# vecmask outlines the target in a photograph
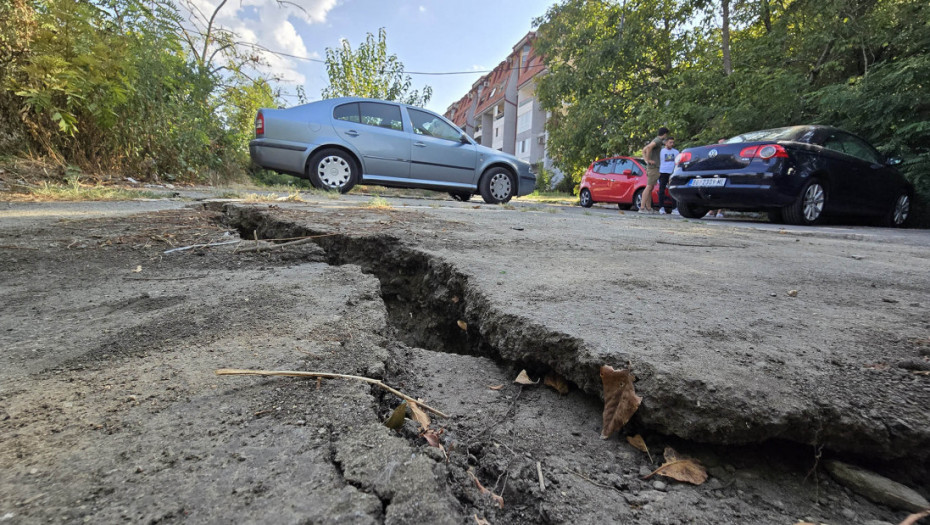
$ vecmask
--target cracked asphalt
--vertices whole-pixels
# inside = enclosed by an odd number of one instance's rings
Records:
[[[794,522],[900,521],[906,513],[874,504],[818,473],[820,455],[848,460],[890,476],[926,494],[930,350],[930,233],[840,225],[819,228],[778,227],[746,217],[701,221],[626,213],[601,205],[589,210],[516,201],[505,207],[438,199],[388,198],[389,207],[372,207],[369,195],[304,196],[305,203],[201,204],[177,200],[118,203],[0,203],[0,346],[0,462],[0,519],[26,523],[94,521],[361,523],[465,522],[578,523]],[[642,479],[657,465],[620,439],[600,441],[600,389],[596,370],[602,364],[632,367],[644,403],[627,431],[643,434],[657,457],[666,444],[703,460],[712,478],[702,487]],[[449,420],[434,419],[449,456],[426,444],[411,421],[397,432],[380,425],[398,399],[360,382],[214,376],[215,368],[326,370],[377,378],[451,413]],[[572,382],[569,395],[509,383],[522,367],[538,375],[554,371]],[[318,235],[316,242],[248,254],[240,250],[258,238],[288,238]],[[234,240],[239,235],[248,242],[167,253],[167,249]],[[501,508],[479,490],[470,475],[507,502]]]

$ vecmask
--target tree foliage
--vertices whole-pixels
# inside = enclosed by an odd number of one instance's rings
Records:
[[[537,88],[543,105],[555,114],[549,125],[549,149],[561,169],[578,177],[594,158],[612,154],[638,154],[660,125],[669,127],[681,147],[706,143],[747,131],[800,123],[821,123],[842,127],[872,140],[884,153],[904,158],[903,170],[926,200],[930,193],[930,63],[930,6],[923,0],[562,0],[541,17],[537,47],[545,58],[549,72]],[[726,13],[728,40],[723,36]]]
[[[396,101],[418,106],[425,106],[431,98],[432,88],[425,85],[421,91],[411,89],[412,85],[412,78],[404,72],[404,67],[395,54],[387,54],[386,29],[380,28],[377,41],[372,33],[367,33],[365,41],[354,52],[347,40],[342,40],[342,47],[337,49],[327,48],[325,62],[330,85],[322,91],[323,98],[332,98],[346,96],[355,96]]]
[[[18,136],[17,149],[31,151],[63,163],[97,171],[123,171],[143,178],[161,176],[191,180],[242,169],[247,165],[246,132],[252,128],[251,118],[258,107],[276,104],[275,96],[264,79],[252,79],[241,73],[244,62],[233,48],[214,47],[206,38],[199,56],[190,49],[194,43],[172,1],[96,0],[77,2],[70,0],[15,0],[0,9],[0,14],[8,14],[17,22],[0,28],[0,109],[9,110],[19,118],[0,120],[0,136]],[[223,67],[205,67],[205,55]]]

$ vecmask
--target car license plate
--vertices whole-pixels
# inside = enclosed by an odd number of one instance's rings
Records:
[[[690,186],[701,187],[720,187],[726,184],[726,178],[709,178],[707,179],[692,179],[689,184]]]

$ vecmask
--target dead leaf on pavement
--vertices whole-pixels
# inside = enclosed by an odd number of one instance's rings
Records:
[[[384,423],[388,428],[397,429],[403,426],[405,418],[407,406],[408,406],[406,401],[402,401],[400,405],[397,406],[390,416]]]
[[[490,525],[490,522],[483,518],[479,518],[475,512],[474,516],[475,522],[476,520],[476,525]]]
[[[457,324],[463,331],[467,331],[467,323],[461,320],[459,320],[458,322],[457,320]]]
[[[471,477],[475,483],[482,495],[488,495],[492,500],[496,502],[501,509],[505,508],[504,507],[504,501],[502,497],[493,493],[493,492],[483,486],[472,471],[470,468],[467,472]]]
[[[445,457],[447,462],[449,461],[449,456],[441,442],[441,436],[444,431],[444,428],[437,431],[429,429],[421,434],[423,438],[427,441],[428,445],[432,447],[437,448],[443,453]]]
[[[560,395],[564,395],[568,393],[570,388],[566,380],[562,376],[555,372],[550,372],[544,377],[544,384],[551,387],[557,391]]]
[[[132,273],[141,273],[142,271],[142,267],[141,265],[137,265],[137,266],[133,271],[132,269]]]
[[[635,377],[628,369],[615,370],[607,365],[603,365],[600,370],[603,387],[605,404],[603,414],[603,425],[601,437],[607,439],[625,425],[637,410],[643,398],[636,395],[633,385]]]
[[[647,479],[657,474],[668,477],[679,481],[691,483],[695,485],[699,485],[705,482],[708,476],[706,471],[702,465],[696,460],[688,458],[680,458],[676,452],[670,447],[666,447],[664,455],[665,457],[665,463],[643,479]]]
[[[629,444],[630,444],[635,448],[647,454],[649,458],[650,462],[652,462],[651,454],[641,435],[638,434],[634,436],[627,436],[626,438]]]
[[[426,412],[421,409],[417,403],[412,402],[409,404],[413,418],[416,421],[420,424],[422,430],[427,430],[430,424],[430,419],[426,413]],[[418,401],[422,402],[422,399],[418,399]]]
[[[488,386],[489,389],[493,390],[498,391],[502,389],[504,385],[494,385],[492,386]]]
[[[514,381],[514,383],[525,385],[534,385],[538,384],[538,381],[532,381],[527,374],[526,370],[522,370]]]
[[[451,298],[451,302],[454,304],[458,303],[460,299],[458,296],[454,296]]]

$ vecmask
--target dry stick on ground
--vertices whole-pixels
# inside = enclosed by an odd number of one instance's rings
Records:
[[[215,375],[249,375],[272,376],[285,376],[315,378],[348,379],[363,381],[379,387],[411,403],[415,403],[422,408],[440,417],[448,418],[449,416],[385,384],[379,380],[360,376],[320,372],[284,371],[250,370],[234,369],[219,369],[215,371]]]
[[[285,243],[264,245],[256,245],[252,247],[237,250],[236,253],[260,252],[277,248],[289,247],[309,243],[318,238],[339,235],[339,234],[334,233],[332,234],[324,234],[305,237]],[[264,241],[273,241],[276,239],[264,239]]]

